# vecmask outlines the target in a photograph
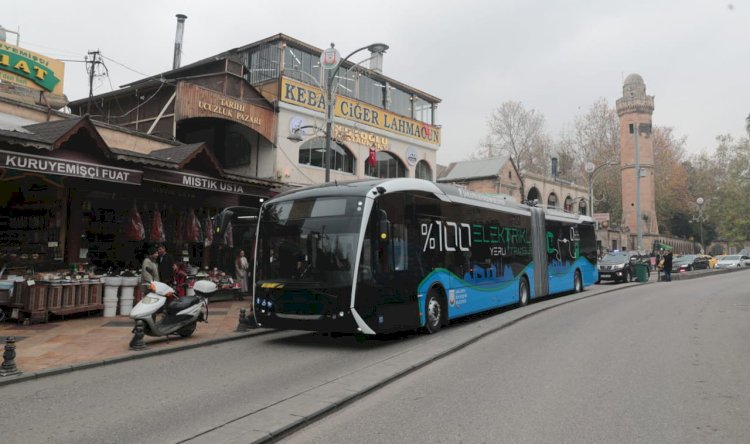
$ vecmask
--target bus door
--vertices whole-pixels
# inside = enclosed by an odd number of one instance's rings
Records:
[[[418,268],[415,264],[416,257],[410,246],[409,218],[405,219],[408,210],[406,206],[406,196],[402,193],[392,193],[381,197],[376,200],[364,239],[360,271],[358,299],[360,295],[368,300],[363,302],[377,312],[376,326],[388,330],[398,328],[412,328],[418,325],[417,293],[418,277]]]

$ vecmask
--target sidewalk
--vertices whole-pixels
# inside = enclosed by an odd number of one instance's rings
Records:
[[[22,325],[10,320],[0,323],[0,347],[4,347],[7,337],[14,336],[16,340],[16,356],[15,361],[17,369],[23,373],[20,377],[24,379],[41,376],[47,373],[71,370],[75,368],[102,365],[108,362],[131,359],[229,339],[243,337],[254,333],[241,333],[235,332],[238,325],[240,309],[250,310],[249,296],[242,300],[208,301],[208,323],[199,323],[194,334],[188,338],[173,336],[166,338],[143,337],[147,350],[137,351],[129,350],[129,343],[133,336],[132,331],[135,322],[127,316],[105,317],[98,315],[78,317],[38,324]],[[0,377],[0,385],[18,379],[19,375]]]

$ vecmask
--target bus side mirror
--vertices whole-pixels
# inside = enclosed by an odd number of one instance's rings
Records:
[[[213,225],[214,231],[214,242],[219,243],[224,243],[224,235],[226,232],[229,223],[232,219],[234,215],[233,210],[225,209],[221,212],[215,216]]]

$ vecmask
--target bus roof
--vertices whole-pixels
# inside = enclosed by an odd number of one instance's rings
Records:
[[[516,202],[511,196],[503,195],[486,195],[448,184],[437,184],[427,180],[408,178],[375,178],[343,182],[331,182],[287,191],[276,196],[267,202],[273,202],[294,199],[341,195],[365,197],[369,195],[374,198],[383,193],[402,191],[421,191],[434,194],[438,199],[449,202],[460,203],[526,215],[530,214],[531,210],[529,205]],[[563,221],[574,222],[593,222],[592,217],[568,213],[561,210],[545,209],[546,218]]]

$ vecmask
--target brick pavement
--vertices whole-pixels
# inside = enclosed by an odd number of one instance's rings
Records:
[[[145,337],[146,351],[133,351],[129,349],[134,321],[127,316],[105,317],[100,315],[81,316],[39,324],[22,325],[11,320],[0,323],[0,347],[4,346],[6,338],[10,336],[16,337],[16,367],[24,373],[36,373],[78,365],[99,363],[119,358],[134,357],[152,351],[182,348],[241,334],[235,332],[239,319],[240,308],[249,309],[250,304],[249,297],[244,300],[210,301],[208,307],[209,312],[208,323],[199,323],[195,332],[190,338],[181,338],[177,336],[162,338]]]

